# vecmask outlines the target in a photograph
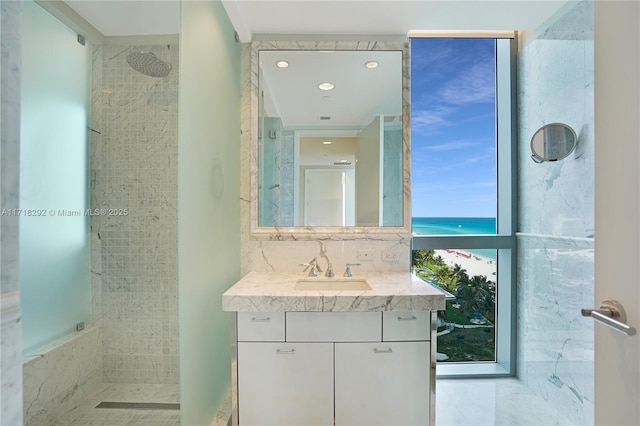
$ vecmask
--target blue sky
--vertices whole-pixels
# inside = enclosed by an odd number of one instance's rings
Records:
[[[496,158],[495,135],[495,41],[490,39],[412,39],[411,45],[412,211],[412,217],[496,217]]]

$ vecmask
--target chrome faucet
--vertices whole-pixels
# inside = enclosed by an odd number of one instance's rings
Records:
[[[304,266],[308,267],[304,269],[305,273],[309,268],[308,276],[311,277],[316,277],[318,276],[318,272],[322,272],[322,271],[317,264],[317,261],[314,257],[314,259],[307,263],[301,263],[300,266]]]
[[[347,263],[346,265],[346,269],[344,273],[344,277],[352,277],[352,272],[350,267],[353,266],[360,266],[360,263]]]
[[[335,276],[334,270],[331,263],[328,263],[327,269],[325,275],[325,276],[330,278]]]

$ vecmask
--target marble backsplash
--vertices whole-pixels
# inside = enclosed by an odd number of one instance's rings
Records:
[[[331,263],[335,271],[336,276],[343,276],[346,263],[357,263],[361,265],[352,267],[354,276],[361,272],[391,271],[396,272],[408,271],[410,266],[410,239],[388,240],[377,240],[366,236],[359,240],[336,241],[319,239],[303,241],[246,241],[243,247],[243,272],[256,271],[292,272],[299,271],[303,277],[305,267],[299,265],[316,259],[322,271],[326,272],[327,264]],[[357,260],[357,253],[361,250],[373,251],[374,257],[370,260]],[[382,256],[387,250],[398,254],[397,259],[393,261],[383,261]]]

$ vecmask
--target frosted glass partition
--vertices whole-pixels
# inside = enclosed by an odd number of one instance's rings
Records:
[[[90,53],[90,46],[78,43],[76,34],[35,3],[23,2],[23,53],[20,170],[20,271],[24,350],[28,353],[74,330],[79,321],[89,322],[91,301],[89,219],[84,210],[89,208],[87,147]]]
[[[240,278],[240,200],[238,196],[240,185],[240,81],[240,45],[235,41],[233,27],[220,1],[181,1],[180,66],[179,86],[178,203],[179,338],[181,425],[210,425],[231,389],[231,316],[221,310],[221,295]],[[226,424],[226,418],[219,423]]]

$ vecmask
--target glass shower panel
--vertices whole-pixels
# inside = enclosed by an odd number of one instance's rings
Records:
[[[91,307],[90,243],[88,207],[88,127],[91,48],[77,42],[77,35],[34,2],[28,1],[23,3],[23,58],[21,116],[20,187],[20,211],[11,213],[20,215],[20,266],[23,330],[23,346],[26,354],[74,330],[79,321],[89,322]]]

